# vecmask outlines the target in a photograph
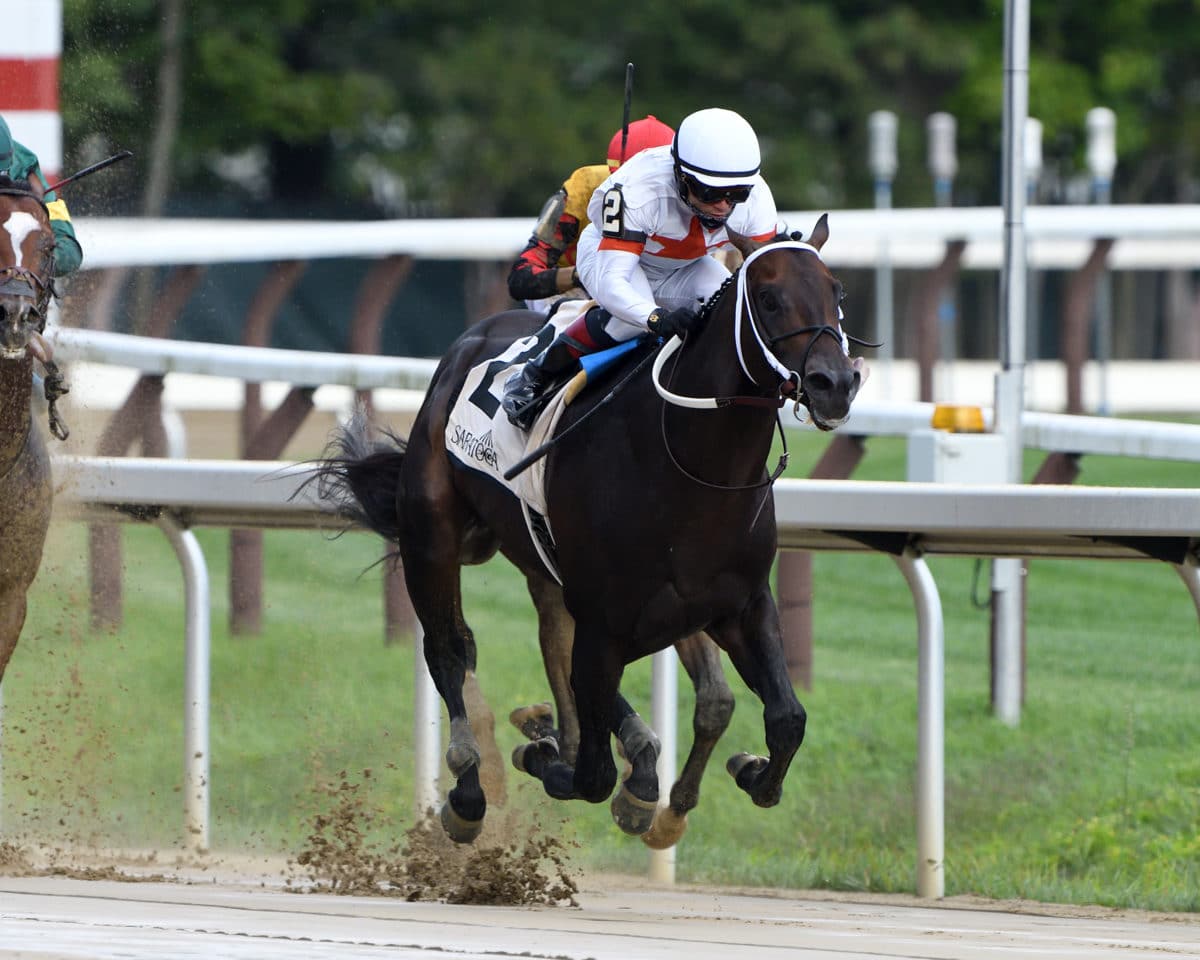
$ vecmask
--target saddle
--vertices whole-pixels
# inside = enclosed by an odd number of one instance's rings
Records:
[[[529,357],[536,354],[544,344],[576,320],[592,301],[573,301],[558,310],[541,331],[512,343],[501,355],[482,361],[469,371],[448,418],[444,436],[447,453],[458,466],[486,474],[519,499],[533,539],[549,571],[558,579],[553,553],[553,537],[546,514],[544,483],[545,459],[540,457],[518,472],[513,470],[550,440],[566,407],[592,382],[621,356],[641,344],[639,339],[624,342],[612,348],[582,357],[579,372],[547,388],[548,401],[527,433],[510,423],[501,406],[504,384],[510,374],[521,368]]]

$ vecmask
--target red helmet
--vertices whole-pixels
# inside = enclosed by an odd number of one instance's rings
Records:
[[[608,147],[607,161],[610,172],[616,170],[628,159],[644,149],[671,144],[674,140],[675,132],[671,127],[660,121],[651,114],[642,119],[629,124],[627,140],[623,157],[621,152],[623,131],[619,130],[613,136]]]

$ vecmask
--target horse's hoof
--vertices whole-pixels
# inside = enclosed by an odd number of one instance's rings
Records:
[[[473,821],[464,819],[457,814],[450,803],[446,800],[442,805],[440,813],[440,820],[443,828],[448,837],[456,843],[467,844],[473,843],[480,833],[483,826],[483,819]]]
[[[763,758],[745,752],[733,755],[726,764],[727,771],[733,777],[740,788],[748,791],[752,782],[767,762],[765,758]]]
[[[512,756],[512,763],[515,768],[536,778],[540,778],[548,766],[559,761],[559,752],[557,742],[550,738],[542,738],[532,743],[520,744],[514,749]]]
[[[553,798],[563,800],[577,799],[578,795],[575,790],[574,781],[575,772],[573,768],[561,762],[554,762],[543,772],[542,781],[546,793]]]
[[[634,796],[623,783],[613,800],[610,807],[614,821],[624,833],[636,836],[644,835],[652,826],[658,806],[657,801],[647,801]]]
[[[509,722],[529,740],[535,741],[550,735],[554,732],[554,719],[552,703],[546,702],[515,709],[509,714]]]
[[[668,849],[676,845],[686,831],[688,823],[686,814],[678,814],[668,806],[660,809],[656,815],[650,829],[641,835],[642,842],[651,849],[660,850]]]
[[[518,771],[532,775],[525,762],[525,754],[533,744],[518,744],[514,749],[511,756],[512,765]]]

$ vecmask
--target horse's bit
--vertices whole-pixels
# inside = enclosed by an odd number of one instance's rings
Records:
[[[47,321],[50,301],[54,291],[51,279],[54,271],[54,256],[52,252],[44,256],[43,262],[46,267],[46,279],[26,266],[16,266],[0,267],[0,293],[34,300],[32,311],[37,320],[37,331],[39,335],[44,332]],[[58,440],[66,440],[69,435],[69,429],[58,413],[56,405],[58,399],[69,392],[62,374],[52,359],[40,359],[44,370],[44,395],[48,405],[49,424],[52,433]],[[0,188],[0,195],[7,195],[34,198],[46,210],[45,203],[31,192],[12,188]]]

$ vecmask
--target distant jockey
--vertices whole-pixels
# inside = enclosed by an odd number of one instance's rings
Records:
[[[580,234],[589,222],[587,206],[596,187],[629,158],[645,149],[671,143],[674,133],[672,128],[650,115],[630,124],[622,157],[622,129],[613,135],[608,148],[607,165],[590,165],[577,168],[544,205],[530,240],[514,264],[508,278],[509,294],[515,300],[525,302],[530,309],[545,312],[560,299],[576,299],[586,296],[575,273],[576,245]]]
[[[54,276],[59,277],[66,276],[79,268],[82,260],[82,251],[75,234],[66,202],[49,189],[49,184],[41,171],[38,157],[26,147],[13,139],[6,121],[0,116],[0,175],[6,174],[13,181],[28,184],[29,189],[47,205],[51,226],[56,239]]]

